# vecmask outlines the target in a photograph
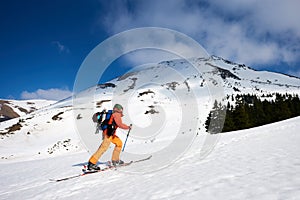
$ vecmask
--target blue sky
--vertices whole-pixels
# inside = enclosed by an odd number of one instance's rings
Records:
[[[77,71],[87,54],[101,42],[115,34],[133,28],[149,26],[165,27],[179,31],[191,37],[200,43],[210,54],[219,56],[232,61],[245,64],[259,70],[267,70],[280,72],[300,77],[300,14],[298,10],[299,4],[298,0],[266,0],[262,1],[256,0],[247,0],[243,1],[235,0],[194,1],[190,0],[140,1],[95,0],[87,1],[79,0],[75,1],[67,0],[46,0],[42,1],[36,0],[0,1],[0,62],[1,70],[0,81],[1,85],[0,98],[27,99],[36,98],[61,99],[71,94]],[[114,64],[114,70],[110,70],[107,75],[112,78],[125,72],[129,69],[130,61],[125,59],[119,59]],[[135,63],[143,63],[143,56],[135,56]]]

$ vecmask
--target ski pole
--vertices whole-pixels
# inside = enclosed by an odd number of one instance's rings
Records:
[[[130,123],[130,129],[128,131],[124,145],[122,151],[123,152],[125,148],[128,137],[131,130],[132,123],[131,125]]]

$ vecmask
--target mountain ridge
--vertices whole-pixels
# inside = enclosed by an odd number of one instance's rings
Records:
[[[164,142],[169,138],[175,138],[179,130],[184,137],[192,134],[200,135],[205,133],[204,123],[214,103],[210,96],[207,81],[211,81],[224,91],[224,101],[228,96],[240,94],[256,94],[260,97],[272,99],[272,94],[281,93],[298,94],[300,97],[300,79],[293,78],[272,72],[256,71],[244,65],[230,63],[221,58],[211,57],[209,59],[195,58],[189,60],[194,66],[185,61],[181,60],[166,61],[152,65],[140,71],[130,72],[103,84],[98,84],[68,98],[25,115],[0,123],[0,144],[3,161],[12,160],[36,158],[55,156],[72,152],[85,151],[86,144],[82,144],[81,130],[92,138],[92,149],[99,145],[99,135],[95,135],[95,125],[91,119],[92,114],[103,109],[111,109],[114,103],[122,103],[125,108],[124,122],[133,123],[135,127],[131,133],[133,138],[127,142],[129,146],[147,143],[148,147],[144,150],[151,149],[151,144],[158,142]],[[186,109],[194,113],[191,123],[197,123],[197,127],[191,131],[188,125],[180,129],[181,116]],[[146,139],[140,141],[141,133],[147,135]],[[23,146],[27,150],[19,153],[19,146]],[[118,133],[123,140],[124,135],[121,129]],[[193,66],[204,68],[200,71],[195,70]],[[163,134],[153,135],[155,131],[162,131]],[[19,130],[11,131],[13,127],[19,127]],[[204,80],[208,76],[213,80]],[[39,146],[39,150],[32,147]]]

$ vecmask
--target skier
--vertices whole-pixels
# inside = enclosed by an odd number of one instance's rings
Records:
[[[88,162],[88,170],[100,170],[100,167],[96,165],[98,161],[103,154],[109,147],[111,143],[115,144],[115,147],[112,156],[112,164],[115,166],[122,164],[124,164],[124,161],[120,160],[120,154],[122,147],[122,142],[120,138],[115,134],[116,129],[119,128],[127,130],[132,128],[129,126],[125,124],[123,124],[121,117],[123,117],[123,107],[119,104],[115,104],[113,108],[113,113],[111,119],[115,124],[116,128],[111,135],[111,136],[107,133],[108,129],[104,130],[103,133],[103,140],[97,151],[91,156]]]

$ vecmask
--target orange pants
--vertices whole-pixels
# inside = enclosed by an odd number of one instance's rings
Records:
[[[115,144],[115,147],[112,156],[112,161],[116,161],[120,160],[120,154],[122,147],[122,142],[120,138],[118,136],[114,135],[109,137],[105,135],[104,136],[103,140],[97,151],[93,154],[89,160],[90,163],[96,164],[102,155],[106,152],[109,147],[111,143]]]

